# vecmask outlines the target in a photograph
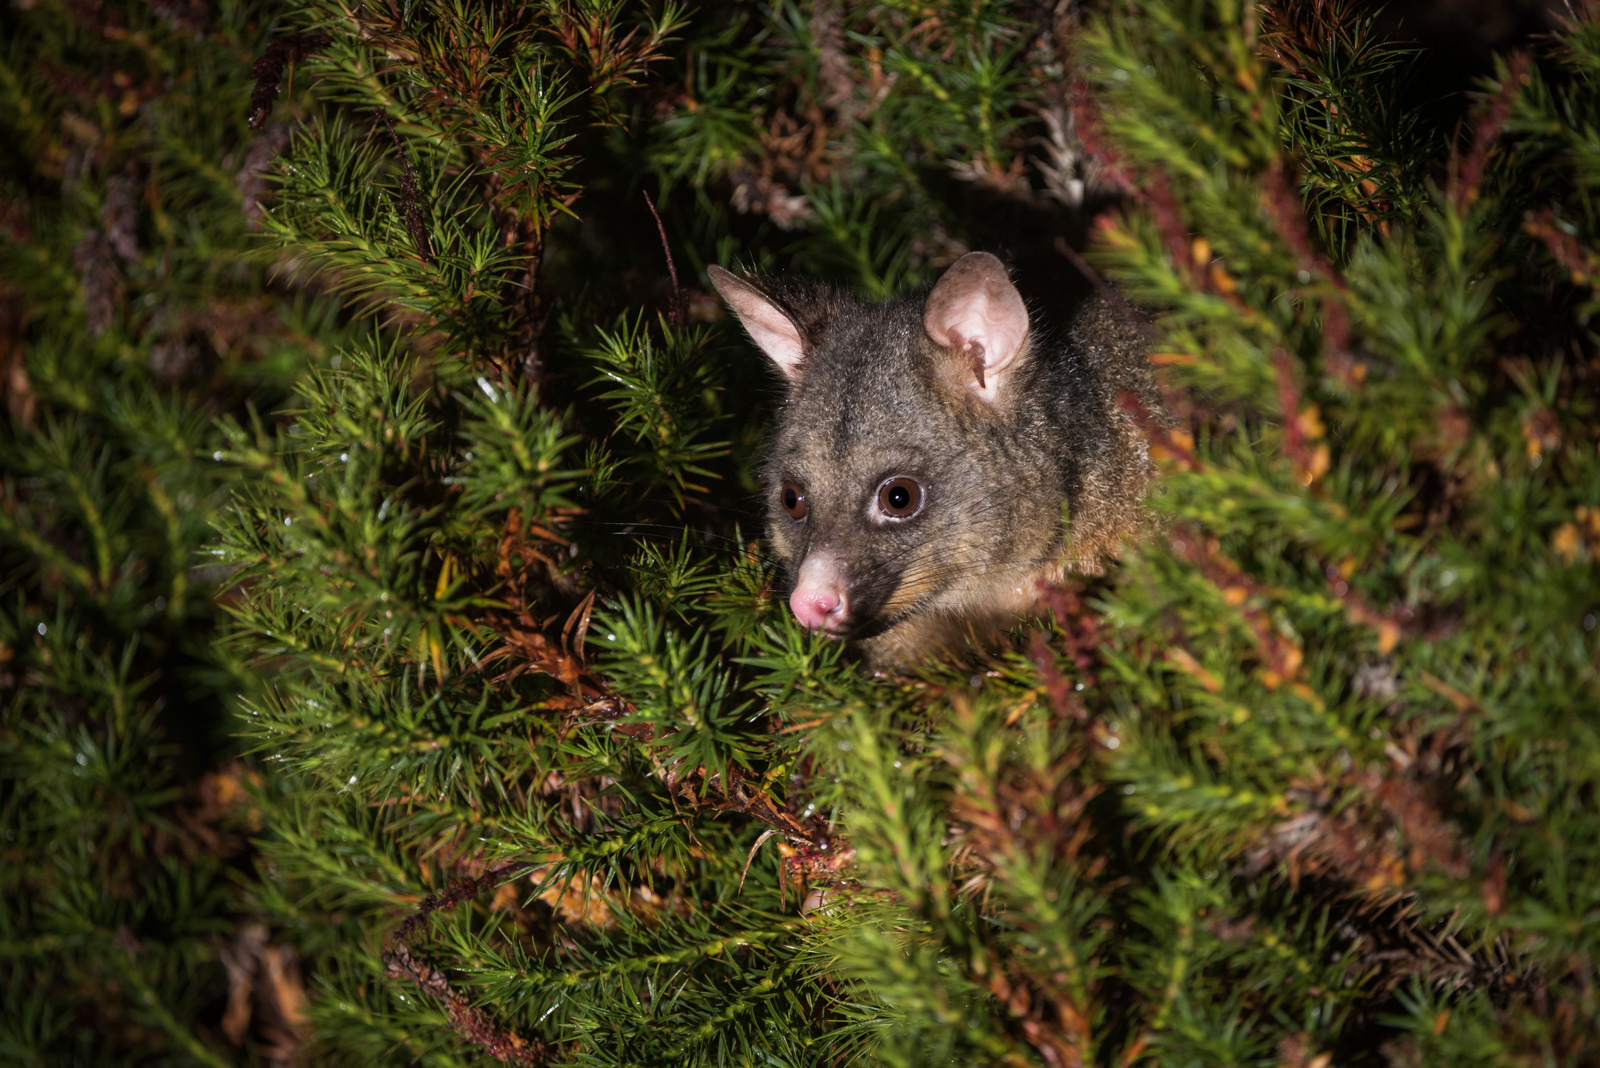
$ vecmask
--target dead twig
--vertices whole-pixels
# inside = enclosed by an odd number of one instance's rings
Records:
[[[674,329],[681,329],[686,320],[686,309],[684,295],[676,272],[674,260],[669,246],[663,223],[654,203],[647,190],[641,190],[651,213],[655,220],[667,263],[674,291],[674,300],[672,314],[672,322]]]

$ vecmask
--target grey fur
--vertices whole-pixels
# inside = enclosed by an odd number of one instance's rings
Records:
[[[1021,352],[991,404],[965,387],[970,360],[935,343],[923,328],[926,294],[871,304],[810,281],[738,280],[718,269],[712,278],[725,295],[754,291],[782,310],[800,333],[805,350],[797,374],[786,380],[788,395],[765,471],[771,542],[792,576],[809,553],[829,550],[845,560],[854,640],[873,667],[905,662],[936,648],[992,637],[1037,603],[1039,583],[1058,580],[1064,571],[1095,572],[1144,521],[1142,497],[1152,471],[1142,436],[1114,397],[1119,389],[1133,390],[1154,411],[1143,340],[1127,318],[1098,298],[1086,304],[1063,333],[1041,326],[1036,313]],[[869,521],[868,511],[884,478],[911,475],[924,486],[925,502],[916,518],[888,525]],[[809,508],[803,521],[790,517],[778,499],[785,480],[804,486]],[[1062,502],[1070,511],[1070,538],[1062,537]]]

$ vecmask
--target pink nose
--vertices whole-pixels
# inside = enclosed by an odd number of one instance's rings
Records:
[[[847,604],[845,596],[838,590],[826,587],[803,585],[796,589],[790,599],[790,607],[798,621],[809,629],[816,630],[825,628],[831,631],[839,629],[846,619]]]

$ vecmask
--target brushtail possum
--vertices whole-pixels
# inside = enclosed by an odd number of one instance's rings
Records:
[[[1036,324],[998,257],[975,251],[956,261],[926,295],[870,304],[814,282],[740,277],[712,266],[711,281],[753,340],[781,372],[788,393],[765,472],[770,538],[792,582],[788,605],[803,626],[855,642],[870,666],[886,666],[1001,632],[1037,604],[1041,583],[1059,580],[1065,570],[1096,572],[1142,519],[1141,497],[1152,470],[1142,436],[1115,396],[1131,389],[1153,408],[1141,336],[1105,301],[1092,301],[1062,333]],[[1063,531],[1063,502],[1071,521]]]

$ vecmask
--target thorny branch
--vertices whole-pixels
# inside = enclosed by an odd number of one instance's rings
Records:
[[[1451,200],[1458,211],[1465,211],[1479,196],[1484,170],[1494,146],[1504,132],[1515,99],[1521,91],[1531,63],[1528,52],[1515,53],[1508,64],[1508,76],[1479,118],[1471,151],[1461,160],[1450,184]]]
[[[251,110],[248,122],[251,129],[260,129],[270,115],[280,91],[285,68],[322,49],[329,43],[328,35],[321,33],[303,33],[273,39],[267,50],[251,67],[250,75],[257,81],[251,97]]]
[[[525,1039],[515,1033],[502,1029],[482,1010],[470,1005],[455,992],[442,972],[416,956],[406,944],[397,941],[382,957],[389,977],[411,979],[424,991],[442,1002],[453,1029],[502,1063],[531,1066],[543,1065],[549,1062],[556,1050],[540,1040]]]
[[[381,108],[375,108],[374,113],[379,122],[385,127],[391,139],[401,166],[400,191],[400,209],[402,218],[413,240],[413,247],[425,264],[433,264],[434,255],[429,237],[422,217],[420,184],[416,169],[404,144],[398,134],[393,118]]]

